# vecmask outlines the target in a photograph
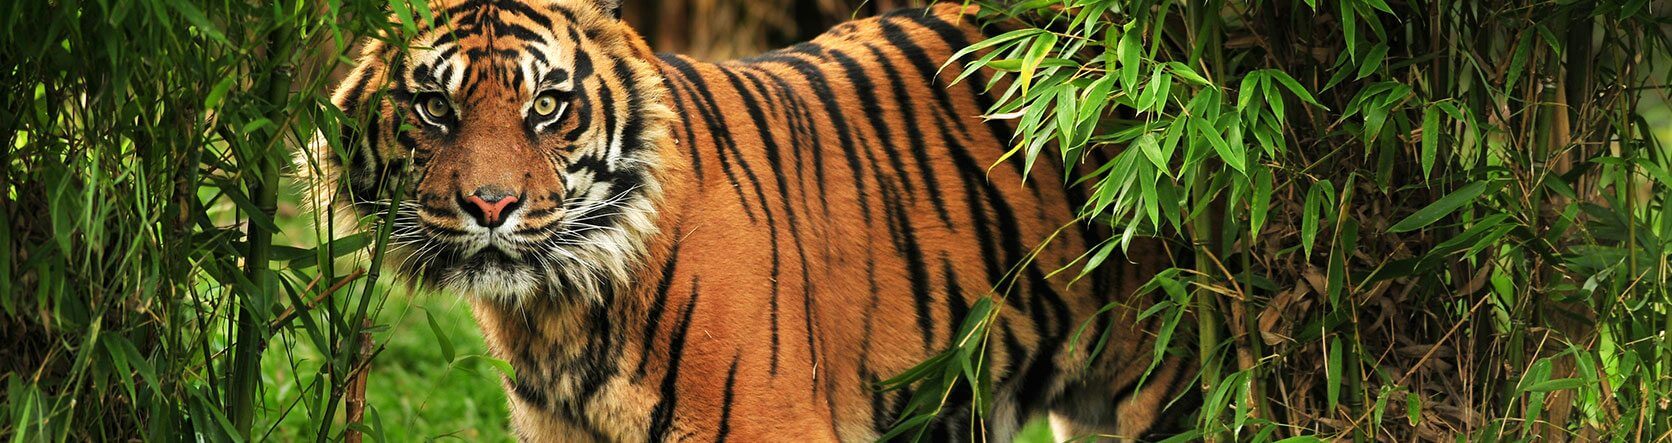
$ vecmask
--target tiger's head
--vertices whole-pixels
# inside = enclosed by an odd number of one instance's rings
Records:
[[[335,91],[334,103],[361,123],[342,129],[341,149],[315,147],[312,162],[333,198],[369,219],[391,221],[391,260],[401,274],[428,285],[475,296],[516,300],[530,296],[562,296],[599,301],[627,282],[648,238],[658,230],[653,222],[661,194],[662,145],[668,144],[666,93],[654,57],[642,39],[617,17],[613,0],[432,0],[433,19],[405,46],[369,41],[360,62]]]

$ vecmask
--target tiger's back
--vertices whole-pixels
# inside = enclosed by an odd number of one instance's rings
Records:
[[[810,42],[739,61],[709,64],[674,55],[661,55],[663,75],[679,120],[673,131],[696,187],[681,219],[673,282],[691,285],[690,297],[716,297],[714,305],[698,302],[690,320],[662,333],[677,337],[686,330],[728,331],[685,338],[682,365],[702,365],[731,381],[716,405],[737,417],[764,418],[761,438],[799,423],[831,429],[842,440],[872,439],[889,429],[911,392],[880,392],[873,385],[948,348],[973,303],[985,296],[1054,232],[1056,239],[1013,275],[1017,281],[991,337],[991,369],[1001,401],[991,426],[1000,435],[1064,400],[1070,385],[1103,378],[1110,410],[1118,399],[1117,385],[1130,382],[1148,363],[1100,374],[1076,374],[1090,346],[1067,350],[1069,336],[1100,307],[1128,294],[1160,267],[1159,255],[1140,263],[1116,265],[1125,275],[1099,275],[1075,285],[1046,276],[1096,245],[1103,237],[1075,221],[1073,211],[1086,199],[1077,187],[1063,187],[1061,163],[1036,168],[1025,183],[1020,161],[999,165],[1013,130],[1006,122],[979,118],[992,103],[981,74],[953,86],[959,67],[940,68],[957,49],[984,38],[973,18],[951,4],[847,23]],[[1146,351],[1138,328],[1119,328],[1107,361],[1129,362]],[[1100,417],[1081,417],[1080,431],[1143,431],[1144,426],[1118,430]],[[940,427],[951,436],[971,436],[959,418],[949,416]],[[1126,312],[1102,319],[1130,325],[1138,323]],[[738,398],[739,380],[758,394],[747,401]],[[677,290],[658,304],[680,306]],[[710,360],[697,363],[691,353],[700,349]],[[1184,382],[1164,371],[1160,383]],[[1141,243],[1134,252],[1161,254]],[[728,434],[742,430],[733,420]]]

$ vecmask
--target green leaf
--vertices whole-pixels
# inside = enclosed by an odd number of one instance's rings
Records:
[[[1273,185],[1273,176],[1268,168],[1261,166],[1255,166],[1255,172],[1251,177],[1253,191],[1251,195],[1250,212],[1251,238],[1257,241],[1269,210]]]
[[[1524,73],[1527,60],[1530,56],[1533,44],[1533,35],[1530,33],[1524,33],[1520,38],[1508,68],[1504,89],[1513,89],[1518,80]]]
[[[1201,86],[1211,85],[1208,79],[1198,74],[1186,64],[1174,61],[1168,61],[1165,65],[1176,75],[1182,79]]]
[[[1419,423],[1421,416],[1421,399],[1415,392],[1406,392],[1406,405],[1408,422],[1412,427]]]
[[[1012,31],[972,44],[956,52],[942,65],[941,70],[963,57],[980,50],[1015,41],[1019,39],[1047,32],[1043,29],[1031,28],[1025,28]],[[998,52],[995,50],[994,55]]]
[[[1536,29],[1547,44],[1558,57],[1564,56],[1563,55],[1564,50],[1562,41],[1546,26],[1540,23],[1536,28]]]
[[[1440,130],[1439,121],[1440,111],[1436,105],[1430,105],[1424,111],[1424,116],[1421,128],[1422,132],[1421,145],[1421,166],[1424,179],[1428,179],[1434,166]]]
[[[1214,125],[1201,118],[1193,118],[1193,126],[1197,131],[1214,149],[1222,160],[1229,166],[1241,173],[1246,174],[1246,152],[1244,146],[1228,144]]]
[[[1151,133],[1145,133],[1139,137],[1136,143],[1140,150],[1158,170],[1166,174],[1171,175],[1167,171],[1167,164],[1170,160],[1167,155],[1162,152],[1159,145],[1156,140],[1155,136]]]
[[[1388,229],[1388,233],[1396,233],[1407,232],[1423,228],[1450,214],[1460,208],[1475,201],[1480,195],[1490,190],[1495,190],[1504,183],[1500,181],[1477,181],[1463,187],[1418,210],[1414,213],[1401,220]]]
[[[1046,33],[1034,40],[1027,53],[1019,70],[1018,79],[1021,85],[1022,92],[1026,93],[1034,80],[1034,74],[1040,64],[1054,47],[1058,39],[1056,34]]]
[[[1261,75],[1256,71],[1244,76],[1236,91],[1238,96],[1237,109],[1239,113],[1245,110],[1255,96],[1255,91],[1260,90],[1260,81]]]
[[[1389,49],[1387,45],[1383,43],[1378,43],[1364,58],[1359,66],[1355,79],[1361,79],[1375,72],[1382,64],[1387,52]]]
[[[1530,392],[1546,392],[1579,388],[1585,385],[1584,381],[1578,378],[1562,378],[1538,382],[1527,386],[1523,391]]]
[[[1318,106],[1328,111],[1328,108],[1314,99],[1313,95],[1306,90],[1300,83],[1288,74],[1280,70],[1271,69],[1259,70],[1264,76],[1276,80],[1298,98],[1305,102]]]
[[[223,32],[211,22],[202,10],[189,1],[177,1],[173,2],[169,2],[187,21],[213,39],[227,45],[232,45]]]
[[[1120,78],[1122,87],[1129,90],[1136,89],[1135,85],[1137,80],[1141,49],[1141,36],[1135,25],[1138,21],[1132,21],[1125,25],[1124,30],[1117,47],[1117,55],[1120,65]]]
[[[1327,355],[1326,380],[1326,401],[1329,409],[1334,409],[1338,403],[1343,377],[1342,345],[1339,337],[1330,337]]]
[[[1314,184],[1308,191],[1303,208],[1303,216],[1301,228],[1302,245],[1307,256],[1310,257],[1314,246],[1320,222],[1321,212],[1328,207],[1333,197],[1325,195],[1325,191],[1333,195],[1333,186],[1329,181],[1325,180]]]
[[[1357,49],[1360,44],[1357,35],[1357,19],[1355,9],[1352,5],[1350,0],[1342,0],[1339,2],[1341,15],[1340,18],[1348,57],[1353,60],[1357,60]]]
[[[430,26],[434,25],[435,15],[429,5],[428,0],[410,0],[411,5],[415,14],[424,26]]]
[[[1286,119],[1286,105],[1282,97],[1278,94],[1275,86],[1270,82],[1262,82],[1263,90],[1266,99],[1266,103],[1277,124],[1272,125],[1274,134],[1281,134],[1281,125]]]
[[[489,356],[472,354],[465,356],[459,360],[459,364],[470,361],[481,361],[487,363],[502,375],[508,379],[513,381],[517,379],[514,367],[506,361]]]
[[[1367,4],[1374,8],[1393,15],[1394,12],[1388,4],[1383,0],[1362,0]]]
[[[400,23],[408,35],[413,35],[417,32],[413,14],[410,9],[405,0],[389,0],[388,3],[391,9],[399,19]]]
[[[455,362],[455,350],[451,341],[433,315],[429,310],[425,310],[425,316],[429,326],[436,339],[444,360],[449,363]]]
[[[1165,97],[1160,97],[1163,88],[1162,81],[1170,81],[1170,77],[1165,76],[1161,71],[1160,67],[1155,67],[1149,80],[1137,99],[1136,107],[1139,112],[1150,110],[1153,108],[1157,113],[1165,102]],[[1105,76],[1104,79],[1113,78]]]
[[[218,109],[223,99],[234,85],[239,77],[238,75],[229,74],[214,86],[213,88],[205,98],[203,108],[206,111],[212,111]]]

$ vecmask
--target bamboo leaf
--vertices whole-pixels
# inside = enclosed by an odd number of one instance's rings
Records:
[[[1165,63],[1172,73],[1187,81],[1200,86],[1206,86],[1211,84],[1208,79],[1198,74],[1188,66],[1178,62],[1170,61]]]
[[[1255,91],[1260,90],[1260,75],[1258,71],[1244,76],[1237,90],[1238,98],[1237,109],[1239,113],[1243,112],[1252,101],[1255,96]]]
[[[222,101],[230,90],[235,84],[239,76],[235,75],[229,74],[214,86],[204,100],[202,108],[206,111],[213,111],[218,109]]]
[[[408,35],[416,34],[417,30],[415,21],[411,10],[405,0],[389,0],[387,3],[396,16]]]
[[[1055,34],[1045,33],[1034,40],[1022,62],[1019,72],[1018,77],[1023,93],[1027,93],[1031,84],[1035,81],[1034,75],[1040,63],[1044,60],[1056,43],[1058,38]]]
[[[1519,78],[1525,73],[1527,60],[1530,56],[1533,43],[1533,35],[1530,33],[1523,33],[1517,44],[1516,48],[1506,73],[1507,76],[1504,87],[1506,90],[1513,89]]]
[[[1244,147],[1239,145],[1234,146],[1226,141],[1215,126],[1203,119],[1193,118],[1192,125],[1203,139],[1208,142],[1226,164],[1240,173],[1246,174],[1246,152]]]
[[[1265,223],[1272,196],[1273,180],[1272,174],[1268,168],[1261,166],[1255,166],[1255,172],[1250,178],[1253,190],[1251,195],[1250,212],[1250,238],[1258,241],[1262,227]]]
[[[1382,66],[1383,59],[1389,49],[1387,45],[1379,42],[1364,58],[1358,69],[1356,79],[1361,79],[1368,76],[1373,73]]]
[[[1425,109],[1421,128],[1422,132],[1420,157],[1423,176],[1425,180],[1429,178],[1435,162],[1440,131],[1439,120],[1440,112],[1437,106],[1431,105]]]
[[[429,310],[424,311],[429,328],[434,335],[443,358],[447,363],[451,363],[455,361],[455,349],[450,339]]]
[[[1474,202],[1477,197],[1502,185],[1502,181],[1477,181],[1463,187],[1418,210],[1395,224],[1388,229],[1388,233],[1396,233],[1407,232],[1423,228],[1464,206]]]
[[[1341,23],[1347,54],[1350,59],[1357,60],[1357,48],[1361,45],[1357,36],[1357,19],[1355,9],[1352,4],[1352,0],[1341,0],[1339,3],[1342,23]]]
[[[1277,80],[1281,84],[1300,100],[1320,107],[1326,110],[1329,109],[1317,101],[1300,83],[1283,71],[1269,69],[1260,71],[1265,77]]]
[[[1421,414],[1421,398],[1414,392],[1406,392],[1406,405],[1408,422],[1411,426],[1415,426],[1420,422]]]
[[[1122,87],[1129,90],[1136,89],[1141,49],[1141,35],[1135,26],[1137,21],[1127,23],[1117,46],[1117,56],[1120,66],[1120,78]]]
[[[1585,385],[1584,381],[1578,378],[1559,378],[1561,379],[1546,380],[1531,384],[1524,389],[1525,392],[1545,392],[1574,389],[1582,387]]]
[[[1343,380],[1342,342],[1338,337],[1330,337],[1328,346],[1326,368],[1326,399],[1328,408],[1333,409],[1337,407]]]
[[[211,22],[204,12],[191,2],[187,1],[168,2],[172,6],[190,23],[211,38],[223,44],[230,45],[232,44],[221,30]]]
[[[957,51],[943,64],[941,69],[970,54],[988,48],[995,48],[995,52],[999,51],[995,47],[1024,38],[1048,32],[1044,30],[1036,28],[1026,28],[1012,31],[972,44]]]
[[[1302,245],[1307,256],[1311,257],[1320,223],[1321,213],[1328,205],[1330,198],[1324,194],[1327,189],[1333,189],[1327,179],[1314,184],[1308,191],[1303,207],[1303,215],[1301,230]]]

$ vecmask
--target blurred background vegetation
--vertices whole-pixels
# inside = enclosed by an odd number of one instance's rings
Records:
[[[964,60],[1011,73],[995,114],[1022,126],[1014,162],[1057,154],[1072,163],[1094,148],[1121,153],[1080,180],[1100,197],[1082,213],[1121,232],[1176,239],[1196,260],[1152,283],[1167,330],[1161,347],[1197,356],[1208,404],[1185,439],[1349,438],[1359,440],[1667,439],[1672,427],[1672,366],[1668,194],[1671,132],[1666,1],[1270,0],[1266,1],[1034,0],[995,5],[993,16],[1031,25],[988,42]],[[501,363],[487,356],[464,301],[451,295],[408,291],[378,273],[385,233],[350,234],[304,207],[291,158],[296,147],[355,118],[332,108],[324,94],[351,61],[355,37],[405,38],[410,27],[384,18],[424,16],[422,1],[19,0],[0,4],[0,224],[0,390],[0,438],[12,440],[144,440],[346,439],[353,433],[388,441],[507,439]],[[724,60],[803,40],[839,22],[916,2],[872,0],[627,0],[623,13],[658,49]],[[917,383],[954,387],[961,371],[930,371]],[[1118,266],[1113,241],[1084,265]],[[1050,438],[1036,423],[1023,438]]]

